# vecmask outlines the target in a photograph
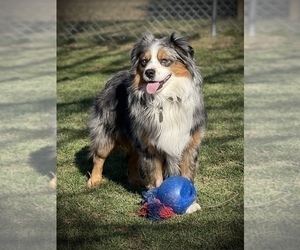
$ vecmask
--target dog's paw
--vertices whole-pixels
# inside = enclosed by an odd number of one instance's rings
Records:
[[[57,180],[56,176],[54,177],[50,180],[48,184],[51,189],[56,189],[57,184]]]
[[[56,174],[53,173],[53,172],[49,172],[51,173],[53,177],[49,182],[48,184],[50,188],[55,189],[56,189],[57,183],[57,179]]]
[[[199,210],[201,210],[201,209],[200,205],[196,202],[195,202],[191,204],[187,209],[185,213],[190,214],[195,212]]]
[[[86,186],[89,188],[95,188],[100,186],[101,182],[101,178],[91,178],[87,181]]]

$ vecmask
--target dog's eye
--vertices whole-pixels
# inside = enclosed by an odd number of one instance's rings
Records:
[[[147,60],[146,59],[142,59],[140,63],[142,67],[145,67],[147,64]]]
[[[161,62],[160,60],[161,65],[166,66],[166,67],[170,65],[171,63],[171,61],[167,59],[163,58],[162,60],[161,58]]]

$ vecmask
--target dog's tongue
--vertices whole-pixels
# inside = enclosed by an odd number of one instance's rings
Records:
[[[160,84],[159,82],[150,82],[152,83],[147,83],[146,88],[146,90],[148,94],[154,94],[157,90],[159,88]]]

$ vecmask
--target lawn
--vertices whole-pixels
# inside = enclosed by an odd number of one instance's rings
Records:
[[[89,190],[85,185],[92,166],[91,161],[87,159],[87,150],[89,142],[87,125],[89,116],[89,111],[96,93],[102,89],[107,79],[116,72],[130,66],[129,53],[133,43],[129,41],[119,44],[84,42],[75,42],[59,45],[57,55],[57,128],[57,163],[58,177],[57,200],[57,227],[58,249],[202,249],[243,249],[244,230],[243,179],[243,108],[243,37],[229,34],[217,36],[219,38],[199,38],[191,40],[204,80],[203,89],[208,116],[206,137],[203,142],[199,160],[199,171],[195,181],[198,197],[202,210],[194,214],[177,216],[165,221],[153,222],[138,216],[141,198],[141,189],[134,189],[127,184],[125,154],[121,151],[117,151],[109,157],[104,169],[104,182],[100,188]]]
[[[0,85],[1,98],[0,103],[1,110],[0,117],[1,121],[0,130],[1,134],[0,141],[0,186],[1,190],[0,197],[0,218],[1,224],[0,235],[1,249],[27,249],[34,250],[55,248],[56,244],[56,192],[47,186],[52,176],[50,172],[55,172],[56,168],[55,159],[55,140],[56,74],[55,70],[56,62],[55,34],[46,31],[47,25],[42,40],[34,37],[35,33],[23,39],[11,39],[1,40]]]
[[[299,35],[291,34],[287,30],[263,34],[259,34],[255,37],[245,39],[245,152],[245,248],[250,249],[298,249],[300,244],[299,201],[300,186],[299,167],[299,130],[300,126],[299,111],[299,97],[300,83],[299,70],[300,66],[299,55]]]

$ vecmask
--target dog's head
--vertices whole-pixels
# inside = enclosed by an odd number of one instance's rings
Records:
[[[156,39],[153,35],[146,35],[139,40],[134,46],[131,53],[132,69],[135,75],[135,79],[134,82],[138,88],[146,91],[147,93],[152,95],[161,91],[169,84],[177,78],[190,78],[192,81],[197,73],[194,58],[194,50],[185,39],[174,33],[171,36],[160,39]]]

